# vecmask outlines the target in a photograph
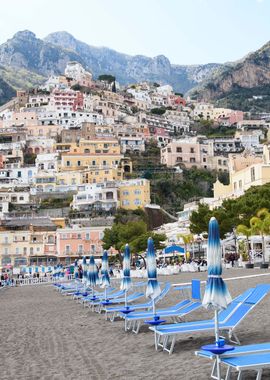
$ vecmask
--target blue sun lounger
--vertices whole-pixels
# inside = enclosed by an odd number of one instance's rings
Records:
[[[220,331],[227,333],[229,340],[234,343],[241,344],[235,332],[236,328],[241,322],[253,309],[270,291],[270,285],[258,285],[243,302],[239,302],[237,306],[232,311],[223,321],[221,320],[219,324]],[[172,353],[175,343],[177,335],[190,334],[210,331],[214,331],[215,325],[213,320],[207,320],[205,321],[200,321],[181,323],[151,327],[150,328],[158,337],[158,346],[162,347],[164,351]],[[232,302],[233,305],[236,302]],[[227,309],[223,311],[225,313]]]
[[[112,323],[117,315],[123,318],[123,314],[121,313],[122,307],[116,306],[118,307],[104,307],[104,310],[106,314],[106,318],[107,320],[109,314],[110,316],[111,314],[110,319]],[[153,306],[153,302],[150,300],[149,302],[138,304],[129,304],[130,307],[134,310],[146,309],[151,310]],[[160,294],[155,300],[155,304],[156,304],[162,300],[167,294],[170,290],[171,286],[170,282],[166,282],[165,285]]]
[[[257,371],[256,380],[260,380],[262,375],[263,369],[270,368],[270,343],[269,342],[265,343],[246,345],[238,347],[235,347],[233,351],[219,355],[220,363],[228,367],[225,379],[230,380],[231,378],[231,373],[234,368],[238,372],[238,379],[241,379],[244,371],[247,370],[253,370]],[[197,356],[214,360],[214,363],[211,374],[211,378],[216,379],[217,360],[215,355],[207,351],[202,350],[194,352]]]
[[[104,306],[103,303],[105,300],[105,299],[102,301],[92,302],[88,302],[87,305],[90,308],[95,309],[96,312],[101,313],[101,310],[102,312]],[[144,293],[139,292],[135,292],[127,296],[126,300],[129,302],[132,302],[142,297],[143,297]],[[116,297],[112,299],[109,299],[111,305],[112,304],[120,304],[125,302],[125,298],[121,297]]]
[[[187,299],[183,300],[172,306],[162,309],[156,310],[155,315],[162,317],[169,317],[172,321],[176,322],[183,319],[182,318],[186,315],[196,310],[202,306],[200,301],[201,297],[200,288],[200,280],[192,280],[191,295],[192,299]],[[153,311],[140,311],[138,312],[133,312],[127,315],[122,315],[126,322],[126,330],[132,330],[135,334],[139,333],[140,328],[143,321],[153,319]]]
[[[125,295],[123,290],[119,290],[114,292],[115,288],[110,288],[108,289],[107,290],[107,294],[106,298],[109,299],[111,299]],[[80,296],[79,298],[79,302],[85,305],[85,303],[89,302],[89,301],[91,302],[93,298],[93,294],[89,294],[86,296]],[[98,300],[100,299],[104,299],[104,291],[102,292],[95,292],[94,294],[96,297],[96,302],[100,301]]]

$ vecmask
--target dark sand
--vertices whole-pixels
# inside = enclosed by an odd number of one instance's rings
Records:
[[[139,335],[124,332],[123,321],[117,321],[113,323],[105,321],[104,316],[91,312],[67,297],[62,296],[50,286],[40,285],[13,288],[0,292],[0,380],[7,380],[67,380],[71,379],[92,380],[123,379],[127,380],[144,379],[162,379],[179,380],[185,379],[202,380],[210,378],[211,365],[209,361],[195,357],[194,353],[201,345],[213,342],[213,336],[207,333],[190,336],[183,336],[178,340],[173,354],[169,356],[167,352],[155,352],[153,335],[145,325]],[[242,344],[270,341],[270,294],[247,317],[236,330]],[[245,279],[228,282],[230,293],[235,296],[250,287],[262,283],[270,283],[270,276]],[[161,281],[169,280],[173,283],[188,281],[192,278],[206,279],[206,273],[187,273],[166,277],[161,277]],[[231,269],[224,272],[224,277],[242,276],[264,272],[258,269],[249,270]],[[202,309],[191,314],[186,320],[193,320],[212,317],[211,313]],[[165,301],[161,302],[160,307],[174,303],[179,297],[179,292],[171,291]],[[255,373],[250,372],[243,379],[255,379]],[[263,379],[270,379],[270,371],[264,371]]]

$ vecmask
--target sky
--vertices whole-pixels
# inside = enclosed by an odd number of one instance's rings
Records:
[[[0,0],[0,44],[4,42],[18,31],[28,29],[35,33],[38,38],[43,38],[52,32],[65,30],[78,39],[94,46],[105,46],[124,53],[132,55],[140,54],[152,57],[162,54],[168,57],[171,63],[184,64],[194,64],[214,62],[222,63],[236,60],[257,49],[270,40],[270,0],[74,0]]]

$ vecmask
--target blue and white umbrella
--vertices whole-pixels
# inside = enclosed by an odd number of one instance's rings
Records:
[[[75,260],[74,265],[74,277],[76,281],[79,277],[79,275],[78,262],[79,261]]]
[[[97,284],[99,279],[97,267],[95,263],[94,257],[93,254],[90,258],[88,272],[88,282],[90,287],[92,288],[93,292],[93,299],[94,297],[94,288]]]
[[[83,274],[82,281],[84,285],[85,290],[86,289],[86,285],[88,280],[87,271],[88,273],[88,267],[85,255],[83,258],[82,264],[82,268]]]
[[[202,303],[205,308],[215,311],[215,337],[216,345],[219,345],[219,332],[218,311],[226,309],[228,305],[232,300],[229,292],[226,285],[221,277],[222,273],[222,254],[220,242],[219,226],[216,218],[212,217],[209,223],[208,238],[207,255],[208,273],[208,277],[204,297]],[[217,363],[218,379],[220,379],[220,372],[219,363]]]
[[[155,315],[155,298],[156,298],[160,295],[161,291],[159,283],[157,280],[157,278],[156,255],[155,255],[153,239],[149,237],[148,242],[146,259],[147,265],[148,281],[146,291],[146,297],[148,297],[152,299],[153,303],[153,311]]]
[[[123,264],[123,277],[121,281],[120,289],[123,290],[125,290],[125,306],[127,306],[127,293],[128,291],[131,287],[132,286],[130,274],[130,257],[131,259],[130,249],[128,244],[126,244],[124,253]]]
[[[102,258],[101,276],[101,285],[99,285],[103,288],[105,288],[105,291],[104,296],[106,300],[106,290],[110,285],[109,269],[108,260],[108,255],[107,251],[104,251]]]

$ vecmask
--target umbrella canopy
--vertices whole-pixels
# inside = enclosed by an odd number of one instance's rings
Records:
[[[95,287],[97,285],[98,281],[98,271],[95,262],[93,254],[90,258],[88,273],[88,280],[89,284],[91,287]]]
[[[221,260],[222,256],[220,241],[219,226],[217,221],[213,216],[209,223],[208,240],[207,253],[208,277],[204,296],[202,304],[205,308],[215,310],[215,330],[216,344],[219,340],[218,315],[218,310],[225,309],[232,300],[226,285],[223,280],[221,276],[222,272],[222,264]]]
[[[120,289],[123,290],[128,291],[131,287],[132,286],[130,274],[130,257],[131,257],[130,253],[130,249],[128,245],[129,244],[126,244],[124,253],[123,264],[123,277],[121,283]]]
[[[85,285],[87,283],[88,275],[87,277],[88,266],[86,261],[86,257],[84,255],[82,263],[83,276],[82,281]]]
[[[146,297],[150,297],[153,301],[156,297],[158,297],[161,292],[160,286],[157,280],[157,276],[156,257],[154,247],[153,239],[149,237],[148,241],[147,254],[146,258],[147,264],[148,282],[146,290]]]
[[[107,251],[104,251],[102,258],[101,276],[101,287],[106,288],[110,286],[109,268],[108,261],[108,255]]]
[[[79,275],[78,264],[77,260],[75,260],[74,265],[74,278],[77,279],[79,278]]]

